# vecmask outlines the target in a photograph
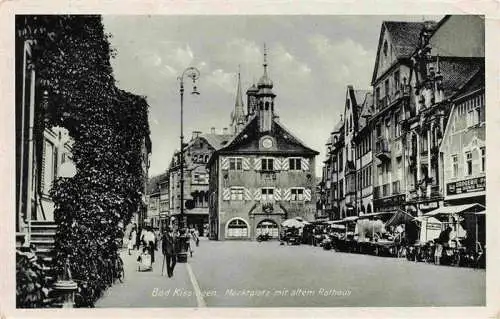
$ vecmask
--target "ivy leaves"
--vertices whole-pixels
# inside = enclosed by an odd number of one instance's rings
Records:
[[[66,127],[74,141],[72,153],[77,172],[73,178],[59,178],[55,182],[50,193],[55,205],[55,220],[57,224],[55,266],[61,274],[67,263],[75,280],[79,283],[78,306],[91,306],[112,281],[109,277],[109,263],[114,264],[118,256],[118,245],[116,239],[124,236],[119,225],[128,223],[134,213],[143,208],[141,193],[145,177],[142,166],[144,140],[149,137],[148,106],[146,98],[118,89],[115,85],[110,60],[115,53],[111,48],[99,16],[55,16],[16,16],[17,40],[33,43],[32,57],[40,84],[49,94],[49,101],[45,116],[49,125]]]

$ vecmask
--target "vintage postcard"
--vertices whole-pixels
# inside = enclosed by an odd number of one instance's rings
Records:
[[[59,308],[73,308],[71,314],[86,316],[188,316],[243,317],[241,309],[258,317],[401,317],[422,316],[485,317],[498,315],[498,282],[493,261],[497,257],[495,204],[498,84],[498,48],[492,35],[499,29],[486,2],[480,7],[458,3],[454,6],[387,3],[379,8],[364,8],[358,3],[345,13],[338,2],[293,6],[259,7],[255,1],[235,5],[214,1],[199,6],[178,3],[123,6],[117,2],[102,7],[66,4],[62,6],[3,3],[2,83],[5,141],[1,166],[6,180],[2,243],[8,264],[2,295],[7,302],[1,316],[14,317],[41,315],[63,314]]]

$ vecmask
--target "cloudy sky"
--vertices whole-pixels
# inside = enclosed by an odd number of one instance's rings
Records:
[[[117,56],[112,62],[118,86],[133,93],[146,96],[150,107],[150,121],[152,145],[152,156],[150,176],[165,172],[174,151],[179,146],[180,116],[180,103],[178,77],[187,66],[195,66],[202,72],[198,85],[201,96],[185,95],[184,134],[189,140],[193,129],[208,133],[211,127],[216,127],[217,131],[229,126],[231,111],[234,107],[238,69],[240,65],[244,91],[263,74],[263,46],[265,42],[268,49],[269,74],[274,83],[274,91],[277,95],[275,108],[283,123],[288,127],[309,146],[321,153],[318,159],[317,172],[324,157],[326,139],[343,110],[346,86],[350,84],[359,89],[369,89],[382,20],[409,21],[437,20],[439,16],[160,16],[104,16],[105,31],[112,34],[111,45],[117,52]],[[187,84],[186,91],[191,89]]]

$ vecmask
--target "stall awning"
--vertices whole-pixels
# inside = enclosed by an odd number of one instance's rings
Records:
[[[341,221],[344,222],[351,221],[355,221],[360,217],[354,216],[349,216],[351,217],[346,217]]]
[[[485,210],[484,206],[478,203],[477,203],[472,204],[459,205],[451,206],[446,206],[438,208],[426,214],[423,215],[427,217],[441,215],[459,214],[462,213],[474,213]]]
[[[386,212],[377,212],[368,214],[364,214],[359,216],[359,219],[368,219],[376,217],[379,217],[387,215],[395,214],[397,212],[395,211],[388,211]]]
[[[414,216],[402,210],[398,210],[386,223],[386,227],[389,226],[394,226],[402,224],[405,224],[411,221],[415,220]]]

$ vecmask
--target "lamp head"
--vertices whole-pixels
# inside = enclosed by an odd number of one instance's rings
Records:
[[[194,84],[193,87],[193,91],[190,93],[193,95],[200,95],[200,93],[197,88],[196,84]]]

